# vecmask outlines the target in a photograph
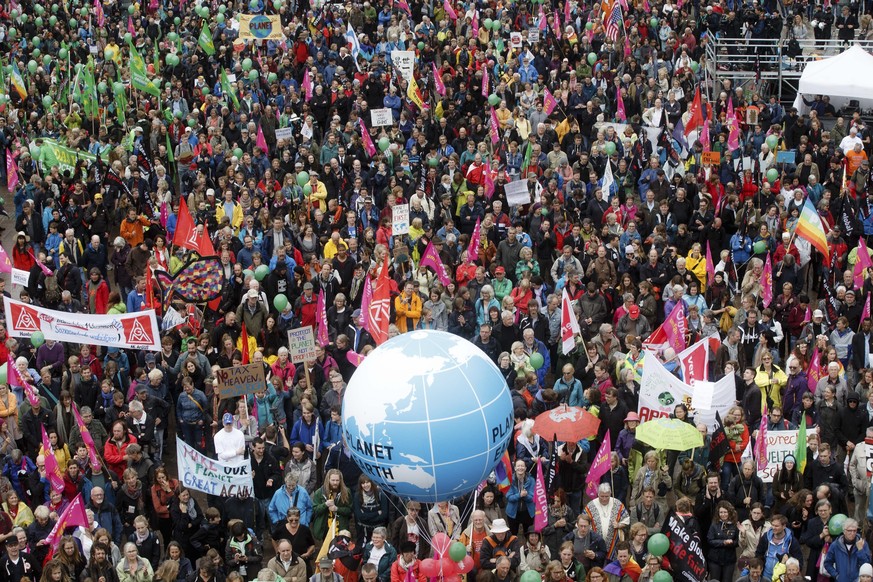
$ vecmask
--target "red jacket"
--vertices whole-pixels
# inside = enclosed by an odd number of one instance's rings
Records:
[[[94,296],[95,309],[94,314],[106,314],[108,310],[109,287],[105,280],[101,280],[96,289],[91,288],[90,281],[87,286],[87,290],[89,297],[89,304],[90,306],[91,297]]]
[[[127,467],[126,451],[130,444],[136,443],[137,439],[134,435],[128,434],[128,440],[119,446],[111,438],[106,441],[103,454],[105,462],[109,469],[117,475],[121,476]]]

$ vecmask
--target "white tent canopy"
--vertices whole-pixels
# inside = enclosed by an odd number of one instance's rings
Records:
[[[841,54],[821,60],[809,62],[805,67],[799,82],[799,92],[794,104],[800,112],[808,109],[802,104],[801,95],[809,101],[817,95],[830,95],[832,105],[838,109],[852,99],[858,100],[863,108],[873,107],[873,56],[856,44]]]

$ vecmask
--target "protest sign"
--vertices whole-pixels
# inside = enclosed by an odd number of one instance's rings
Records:
[[[669,561],[673,575],[673,579],[677,582],[700,582],[706,579],[707,575],[706,559],[701,544],[701,533],[696,526],[696,520],[687,521],[679,518],[675,512],[670,512],[662,527],[662,533],[667,536],[670,543],[669,551],[665,556]]]
[[[794,164],[796,161],[796,150],[784,150],[777,152],[777,157],[776,159],[777,163],[781,163]]]
[[[266,383],[263,364],[259,363],[252,363],[252,364],[219,369],[216,373],[216,377],[219,381],[218,391],[219,399],[224,399],[251,394],[257,391],[266,389]]]
[[[371,109],[371,122],[373,127],[385,126],[389,126],[393,124],[393,116],[390,108]]]
[[[536,28],[532,28],[528,30],[528,43],[535,44],[539,42],[540,38],[539,30]]]
[[[275,135],[277,140],[289,140],[293,139],[293,135],[294,129],[290,127],[280,128],[275,130]]]
[[[13,267],[11,275],[11,280],[13,285],[17,285],[23,287],[27,287],[29,279],[29,272],[24,270],[15,268]]]
[[[31,305],[6,297],[4,308],[8,331],[10,337],[29,338],[35,332],[39,331],[43,333],[46,340],[51,340],[74,343],[83,343],[128,349],[160,350],[159,335],[155,310],[147,310],[129,314],[99,315],[60,312]]]
[[[408,51],[392,50],[390,54],[392,64],[397,68],[401,75],[407,82],[412,78],[415,64],[415,55],[414,51]]]
[[[246,40],[279,40],[283,38],[281,19],[279,15],[253,15],[245,14],[239,16],[239,38]]]
[[[251,467],[249,459],[243,459],[233,462],[221,462],[207,457],[196,450],[177,437],[177,460],[179,479],[186,487],[209,494],[225,498],[237,497],[245,491],[250,496],[254,494]]]
[[[409,204],[397,204],[393,207],[392,214],[392,234],[395,236],[409,233]]]
[[[512,48],[522,48],[523,38],[521,32],[510,32],[510,42]]]
[[[518,206],[530,204],[531,200],[527,180],[521,179],[505,184],[504,189],[509,206]]]
[[[764,470],[757,473],[764,483],[771,483],[777,471],[781,468],[784,459],[788,454],[795,455],[796,451],[799,430],[768,430],[766,436],[767,465]],[[808,428],[806,437],[817,432],[817,428]]]
[[[316,346],[313,331],[311,326],[306,326],[294,329],[288,331],[288,344],[289,356],[292,363],[297,364],[316,359]]]
[[[716,165],[720,165],[721,156],[720,152],[714,151],[710,151],[706,152],[702,152],[701,156],[701,160],[703,164]]]

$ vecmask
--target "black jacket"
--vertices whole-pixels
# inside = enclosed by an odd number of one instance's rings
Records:
[[[282,483],[282,473],[277,461],[272,455],[265,451],[262,461],[258,462],[253,455],[250,458],[252,470],[254,487],[254,496],[259,499],[265,500],[270,499],[275,492]],[[272,479],[272,485],[267,486],[267,481]]]

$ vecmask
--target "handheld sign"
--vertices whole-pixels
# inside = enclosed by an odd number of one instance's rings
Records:
[[[248,459],[232,462],[222,462],[207,457],[177,437],[177,462],[179,479],[186,487],[209,494],[225,498],[236,497],[243,492],[247,492],[250,496],[254,494],[251,464]]]
[[[720,164],[721,156],[720,152],[714,151],[707,152],[702,152],[701,157],[702,164],[718,165]]]
[[[253,363],[245,366],[240,366],[220,369],[216,373],[219,383],[218,391],[219,399],[224,399],[251,394],[257,391],[266,389],[266,381],[262,363]]]
[[[395,235],[407,234],[409,231],[409,204],[396,204],[392,210],[392,234]]]
[[[297,364],[311,361],[316,359],[316,346],[313,331],[311,326],[305,326],[288,331],[288,347],[290,359],[293,364]]]

